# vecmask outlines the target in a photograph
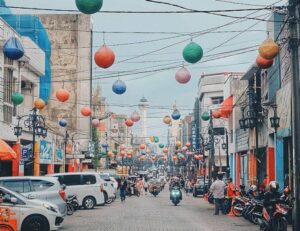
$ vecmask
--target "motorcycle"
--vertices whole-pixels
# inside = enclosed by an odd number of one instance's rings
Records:
[[[241,197],[237,196],[239,197],[235,197],[232,202],[232,208],[233,208],[232,210],[234,215],[238,217],[244,216],[243,215],[246,207],[246,203],[247,203],[249,199],[245,197]]]
[[[66,199],[67,204],[70,203],[73,207],[74,211],[78,210],[79,208],[79,202],[76,194],[72,195],[68,195],[67,197],[67,201]]]
[[[159,193],[160,191],[157,186],[153,186],[153,188],[151,192],[150,192],[155,198]]]
[[[267,208],[263,206],[262,218],[258,218],[258,222],[260,226],[260,230],[263,231],[287,231],[288,221],[287,223],[287,218],[288,214],[291,209],[291,205],[285,204],[281,201],[280,200],[278,201],[274,201],[275,206],[272,212],[272,215],[270,215]]]
[[[128,186],[126,190],[126,194],[130,197],[132,196],[136,196],[139,197],[140,195],[140,193],[135,184],[133,185]]]
[[[182,193],[179,187],[175,187],[171,189],[170,194],[170,199],[175,206],[177,206],[182,199]]]

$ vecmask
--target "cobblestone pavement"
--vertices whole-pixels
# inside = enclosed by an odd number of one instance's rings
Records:
[[[241,218],[225,216],[226,215],[213,216],[213,206],[201,198],[193,198],[191,195],[185,196],[178,206],[174,206],[169,199],[168,189],[166,189],[155,198],[151,195],[127,198],[125,202],[121,203],[119,199],[110,205],[97,207],[92,210],[80,210],[75,212],[73,216],[67,216],[64,222],[62,230],[83,231],[159,231],[236,231],[259,231],[258,226],[255,226]]]

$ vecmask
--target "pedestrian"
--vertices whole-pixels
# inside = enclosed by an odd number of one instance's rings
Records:
[[[145,179],[144,184],[143,188],[144,186],[145,195],[147,195],[148,188],[148,184],[147,179]]]
[[[232,181],[232,178],[228,178],[227,181],[227,189],[228,205],[227,203],[228,207],[227,205],[228,208],[225,209],[227,210],[226,213],[228,213],[230,211],[233,198],[236,196],[236,192],[235,187]]]
[[[210,191],[213,193],[215,206],[215,211],[214,215],[219,215],[219,210],[223,211],[224,191],[225,192],[226,185],[224,181],[222,181],[223,175],[218,173],[217,180],[213,182],[210,188]]]
[[[127,182],[124,176],[121,178],[120,187],[120,192],[121,202],[125,201],[126,193],[127,186]]]

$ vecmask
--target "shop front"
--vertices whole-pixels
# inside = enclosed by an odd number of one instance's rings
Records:
[[[12,176],[17,174],[18,173],[18,169],[16,168],[16,164],[18,160],[18,156],[16,152],[14,151],[17,150],[17,149],[14,144],[7,142],[1,139],[0,140],[0,176]]]

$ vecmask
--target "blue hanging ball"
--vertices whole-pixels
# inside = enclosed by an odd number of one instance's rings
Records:
[[[175,109],[172,114],[173,115],[171,115],[173,120],[177,120],[180,119],[181,115],[179,111],[176,109]]]
[[[126,92],[126,87],[125,83],[121,80],[117,80],[113,85],[112,87],[112,91],[117,94],[120,95]]]
[[[59,122],[59,125],[62,127],[66,127],[67,125],[67,121],[65,119],[61,119]]]
[[[6,41],[3,46],[3,52],[6,57],[13,60],[17,60],[23,57],[24,53],[24,49],[21,43],[18,38],[14,37],[12,37]]]

